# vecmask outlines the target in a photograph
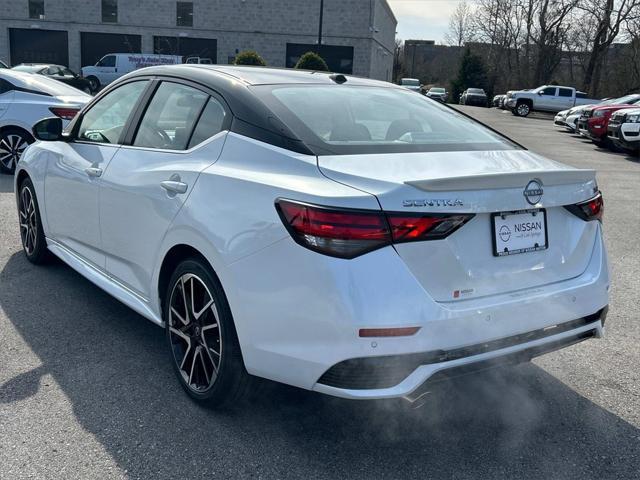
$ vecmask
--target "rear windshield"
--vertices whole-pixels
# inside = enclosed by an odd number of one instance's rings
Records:
[[[468,91],[468,93],[477,94],[485,94],[484,90],[482,89],[473,88],[469,88]]]
[[[445,91],[445,89],[443,88],[432,88],[431,87],[430,92],[437,93],[444,93]]]
[[[57,80],[51,79],[45,76],[34,74],[25,74],[23,73],[17,81],[7,78],[10,81],[19,87],[37,91],[53,96],[86,96],[85,93],[77,89]]]
[[[633,104],[639,100],[640,100],[640,94],[632,94],[614,100],[614,101],[610,103],[614,105]]]
[[[342,154],[453,151],[476,150],[501,150],[519,148],[505,138],[452,109],[400,88],[337,85],[333,86],[315,85],[288,85],[268,86],[255,86],[264,101],[301,140],[320,154]]]
[[[401,82],[402,85],[407,86],[420,86],[420,84],[419,80],[415,79],[402,79]]]

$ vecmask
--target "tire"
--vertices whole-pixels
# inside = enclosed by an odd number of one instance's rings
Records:
[[[12,128],[7,128],[0,135],[0,172],[12,175],[15,171],[16,165],[27,146],[35,141],[33,137],[23,130]]]
[[[90,86],[89,86],[82,88],[82,91],[92,96],[93,92]]]
[[[49,254],[43,229],[37,200],[34,187],[32,181],[27,177],[19,186],[17,199],[18,213],[20,228],[20,234],[24,253],[30,263],[37,264],[43,264],[48,260]]]
[[[515,108],[513,112],[516,116],[522,117],[526,117],[530,114],[531,110],[531,107],[525,102],[520,102],[518,103],[517,103]]]
[[[170,359],[175,373],[182,387],[193,400],[210,408],[225,408],[241,404],[247,398],[253,384],[253,377],[248,374],[243,363],[240,347],[231,312],[221,285],[207,264],[199,258],[191,258],[181,262],[172,274],[163,302],[163,314]]]
[[[101,86],[100,82],[98,78],[94,76],[90,76],[86,78],[89,82],[89,87],[92,93],[94,93],[98,92]]]

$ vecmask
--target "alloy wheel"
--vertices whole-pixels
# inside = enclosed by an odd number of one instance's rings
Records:
[[[28,141],[22,136],[18,134],[9,134],[0,138],[0,162],[8,171],[13,171],[26,147],[29,145]]]
[[[529,106],[526,104],[521,104],[517,106],[518,114],[521,116],[527,116],[529,113]]]
[[[36,247],[37,239],[37,210],[36,210],[32,191],[27,185],[21,189],[20,196],[19,212],[20,222],[20,232],[23,246],[27,255],[32,255]]]
[[[218,314],[214,300],[207,286],[201,278],[191,273],[187,273],[181,276],[174,284],[170,298],[169,313],[169,332],[174,360],[185,383],[191,390],[197,393],[204,393],[212,387],[217,379],[222,357],[222,340]]]

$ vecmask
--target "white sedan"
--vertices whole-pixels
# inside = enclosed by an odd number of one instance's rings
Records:
[[[501,364],[523,361],[602,334],[608,306],[609,276],[601,225],[603,206],[594,171],[572,168],[536,155],[455,110],[388,83],[324,73],[245,67],[183,65],[145,68],[119,79],[85,107],[64,132],[59,117],[42,121],[33,129],[41,141],[29,148],[18,165],[15,183],[24,253],[32,263],[42,263],[50,252],[131,308],[166,330],[167,349],[180,384],[193,399],[215,406],[234,404],[257,376],[332,395],[355,399],[402,397],[415,401],[437,380]]]
[[[62,119],[67,124],[83,106],[93,97],[79,90],[52,79],[39,75],[7,69],[0,69],[0,173],[13,173],[16,165],[27,146],[34,141],[31,131],[34,124],[40,120],[54,115]]]

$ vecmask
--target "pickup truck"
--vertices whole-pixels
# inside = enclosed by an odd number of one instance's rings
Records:
[[[532,90],[513,91],[509,92],[507,100],[507,106],[515,116],[527,117],[533,111],[543,111],[556,113],[577,106],[599,103],[599,100],[589,99],[585,93],[577,91],[571,87],[545,85]]]

